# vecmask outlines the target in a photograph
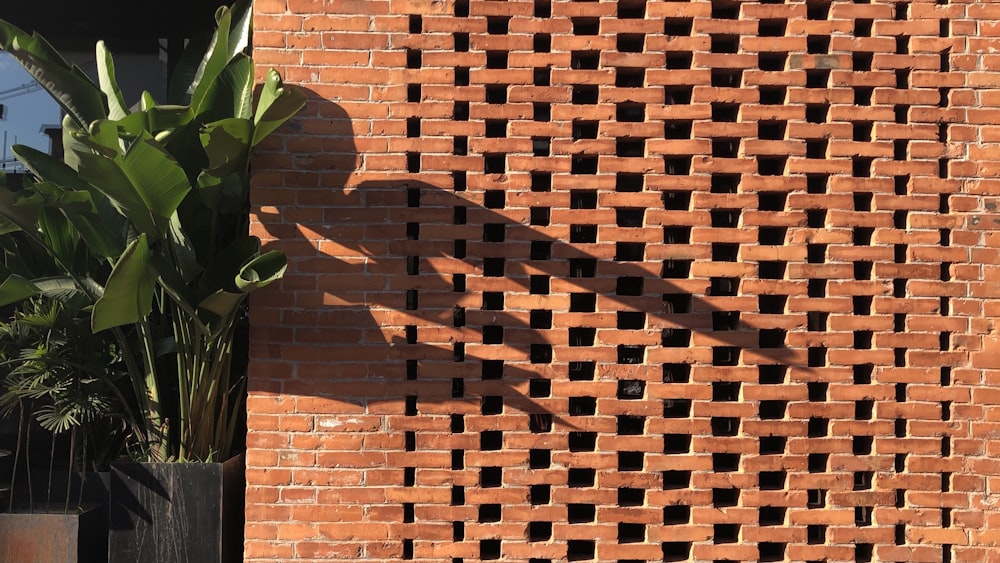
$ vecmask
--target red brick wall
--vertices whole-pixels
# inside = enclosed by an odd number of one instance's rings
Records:
[[[311,92],[307,109],[255,160],[255,232],[289,254],[290,267],[281,287],[254,297],[248,440],[247,560],[602,561],[862,561],[1000,562],[997,507],[1000,358],[997,332],[1000,112],[1000,3],[955,1],[663,2],[658,1],[256,0],[255,54],[261,69],[272,66]]]

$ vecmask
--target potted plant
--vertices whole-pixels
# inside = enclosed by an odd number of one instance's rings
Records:
[[[32,298],[20,304],[9,321],[0,322],[0,415],[17,418],[17,441],[10,473],[11,497],[0,509],[0,560],[12,563],[39,563],[56,560],[85,563],[107,561],[102,539],[107,531],[107,497],[103,481],[85,478],[88,471],[106,469],[110,458],[120,445],[120,393],[116,385],[122,374],[118,347],[104,335],[91,333],[88,320],[69,304],[46,298]],[[103,494],[96,499],[84,496],[85,484],[97,482]]]
[[[268,71],[254,104],[254,64],[248,55],[251,17],[249,2],[216,12],[217,29],[204,49],[194,40],[173,73],[167,104],[160,104],[145,92],[135,107],[127,105],[117,84],[113,59],[103,43],[97,43],[97,83],[69,63],[42,38],[0,20],[0,46],[25,67],[62,107],[64,156],[61,160],[21,145],[12,150],[32,175],[22,190],[0,190],[0,231],[14,231],[49,259],[44,264],[2,273],[0,305],[40,295],[85,301],[94,333],[109,333],[121,350],[129,384],[124,419],[129,431],[129,457],[148,466],[122,466],[112,474],[112,495],[118,483],[127,494],[118,519],[112,502],[112,559],[117,545],[114,527],[164,524],[156,506],[141,507],[137,503],[191,490],[190,479],[158,473],[205,470],[204,465],[177,462],[219,463],[231,458],[244,402],[243,374],[232,372],[237,333],[247,318],[246,295],[282,277],[286,265],[283,253],[262,251],[259,239],[249,235],[248,167],[254,147],[303,107],[306,98],[300,91],[284,86],[277,71]],[[144,559],[147,546],[124,542],[124,560]],[[53,245],[46,234],[53,228],[71,233],[72,245]],[[218,467],[207,479],[220,484],[227,471]],[[193,528],[182,544],[207,534]],[[174,504],[171,520],[186,525]],[[190,526],[203,525],[200,516],[191,518]],[[171,490],[168,485],[183,481],[186,486]]]

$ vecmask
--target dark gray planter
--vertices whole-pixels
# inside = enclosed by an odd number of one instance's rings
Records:
[[[0,561],[7,563],[106,563],[106,514],[102,508],[95,506],[65,514],[55,511],[64,508],[52,506],[53,513],[0,513]]]
[[[235,563],[242,560],[244,492],[245,483],[243,457],[239,456],[222,463],[117,463],[112,466],[110,489],[108,548],[110,563],[156,562],[161,563]]]

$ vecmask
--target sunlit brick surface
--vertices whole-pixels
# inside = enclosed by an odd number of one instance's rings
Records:
[[[250,388],[246,556],[248,561],[635,562],[671,561],[998,562],[1000,352],[997,328],[1000,122],[1000,2],[752,2],[385,0],[257,0],[254,43],[260,73],[271,65],[311,93],[307,109],[255,159],[254,232],[290,256],[282,287],[254,296]]]

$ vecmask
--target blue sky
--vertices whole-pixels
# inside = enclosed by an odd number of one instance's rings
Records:
[[[48,138],[40,133],[41,125],[58,125],[60,121],[60,111],[58,105],[41,89],[26,94],[10,97],[12,94],[0,94],[0,104],[6,105],[6,119],[0,121],[0,144],[3,140],[3,135],[6,130],[8,146],[17,143],[28,145],[47,152],[49,148]],[[0,93],[34,81],[7,53],[0,52]],[[8,158],[12,156],[8,147],[6,154]]]

